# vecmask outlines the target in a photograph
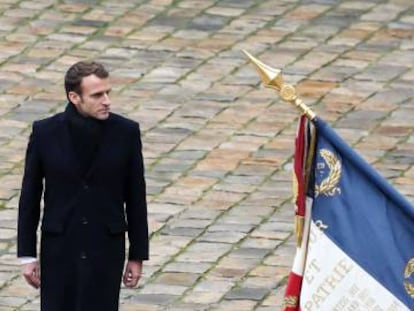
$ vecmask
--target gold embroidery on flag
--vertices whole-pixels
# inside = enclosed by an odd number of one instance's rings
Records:
[[[321,157],[323,158],[328,166],[330,171],[328,176],[319,184],[321,185],[315,185],[315,196],[322,194],[328,196],[333,196],[341,193],[341,189],[338,186],[339,181],[341,176],[341,163],[334,153],[326,149],[322,149],[320,152]]]
[[[319,220],[315,221],[315,224],[317,228],[323,232],[323,231],[329,227],[328,225],[324,224],[322,220]]]
[[[405,279],[407,279],[413,274],[414,270],[414,258],[413,258],[409,260],[405,268],[404,275]],[[412,298],[414,298],[414,284],[410,282],[406,281],[404,283],[405,288],[407,292],[410,296]]]
[[[296,296],[286,296],[284,299],[284,308],[290,307],[291,308],[297,307],[298,301],[298,297]]]

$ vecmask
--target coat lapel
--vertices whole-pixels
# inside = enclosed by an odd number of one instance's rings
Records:
[[[75,177],[81,178],[82,177],[80,164],[76,156],[72,140],[70,136],[69,131],[68,121],[65,113],[62,113],[59,126],[58,135],[60,147],[61,147],[62,157],[65,163],[61,163],[71,168],[71,171]]]
[[[111,114],[107,120],[106,120],[101,133],[97,146],[93,159],[90,166],[89,167],[86,172],[85,177],[87,179],[92,175],[95,170],[97,166],[97,164],[100,158],[103,154],[105,149],[108,148],[106,144],[109,144],[110,138],[110,132],[108,129],[111,123]]]

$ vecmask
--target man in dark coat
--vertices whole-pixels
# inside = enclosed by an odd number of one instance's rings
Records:
[[[101,64],[93,62],[79,62],[70,67],[65,76],[65,88],[69,102],[64,112],[34,123],[28,145],[19,207],[18,228],[18,256],[24,263],[23,274],[27,282],[36,288],[41,288],[41,311],[117,311],[121,279],[128,288],[136,286],[142,272],[142,261],[148,259],[148,235],[146,193],[140,132],[138,123],[110,112],[110,86],[108,73]],[[41,213],[40,203],[42,195],[44,203],[41,225],[41,243],[39,261],[36,253],[37,237],[36,233]],[[129,249],[128,258],[122,278],[125,256],[125,232],[128,233]]]

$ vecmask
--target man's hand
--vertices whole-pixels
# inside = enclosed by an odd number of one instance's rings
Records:
[[[142,268],[142,261],[133,260],[129,260],[126,265],[123,278],[123,282],[126,287],[131,288],[135,287],[138,283],[139,279],[141,278]]]
[[[38,289],[40,286],[40,269],[38,261],[30,263],[24,265],[23,268],[23,275],[27,282],[29,284],[35,288]]]

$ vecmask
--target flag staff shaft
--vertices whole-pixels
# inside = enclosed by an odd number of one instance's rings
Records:
[[[281,70],[273,68],[263,63],[244,50],[242,50],[243,52],[250,60],[254,65],[260,76],[262,80],[263,86],[274,89],[278,92],[282,99],[292,104],[298,108],[302,113],[304,113],[309,120],[313,120],[316,116],[316,115],[301,99],[297,97],[295,87],[289,84],[284,83]]]
[[[315,119],[316,115],[301,99],[297,97],[296,90],[294,86],[284,83],[281,70],[273,68],[265,64],[251,55],[247,51],[243,50],[243,52],[250,60],[254,65],[262,80],[263,86],[274,89],[278,92],[282,99],[292,104],[296,107],[311,121]],[[305,210],[298,208],[295,217],[295,229],[297,246],[300,247],[302,243],[305,218]]]

